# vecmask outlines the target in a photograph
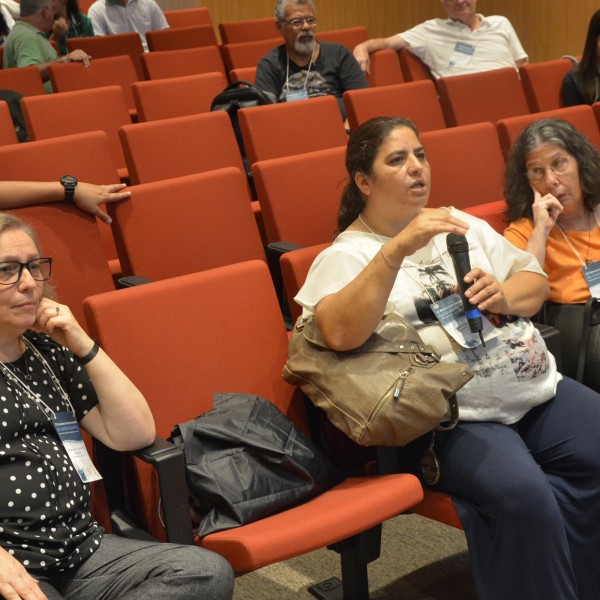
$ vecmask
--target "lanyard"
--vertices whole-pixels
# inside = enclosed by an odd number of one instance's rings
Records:
[[[557,226],[562,235],[569,246],[575,255],[584,267],[587,263],[587,261],[583,259],[572,243],[567,234],[563,230],[557,222]],[[596,221],[596,225],[600,227],[600,223],[596,214],[593,209],[592,212]],[[589,242],[588,244],[588,252],[589,250]]]
[[[314,54],[317,46],[315,42],[315,46],[311,54],[311,58],[308,67],[304,83],[303,90],[306,90],[307,83],[309,75],[313,62]],[[286,50],[286,57],[287,61],[286,68],[286,77],[285,90],[289,92],[289,55]]]

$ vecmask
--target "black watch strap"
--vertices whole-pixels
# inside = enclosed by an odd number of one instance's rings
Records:
[[[70,175],[65,175],[60,179],[60,183],[63,185],[65,192],[65,201],[72,201],[74,196],[76,187],[79,181],[74,177]]]

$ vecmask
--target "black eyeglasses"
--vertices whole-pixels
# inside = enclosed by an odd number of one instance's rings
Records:
[[[282,21],[294,28],[300,28],[305,23],[310,27],[316,26],[317,22],[317,17],[313,16],[298,18],[289,19],[289,20],[285,19]]]
[[[0,285],[10,285],[18,282],[22,275],[24,267],[29,271],[33,279],[37,281],[43,281],[49,279],[51,272],[52,258],[36,258],[24,263],[17,261],[8,261],[0,262]]]

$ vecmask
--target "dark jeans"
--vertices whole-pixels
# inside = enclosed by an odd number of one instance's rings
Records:
[[[451,494],[467,535],[471,567],[479,599],[484,600],[502,600],[522,598],[529,600],[598,600],[600,596],[600,441],[600,395],[566,377],[559,385],[555,398],[529,411],[521,421],[511,426],[488,422],[462,422],[453,431],[437,436],[436,449],[441,465],[441,479],[436,488]]]
[[[137,541],[106,534],[97,550],[77,569],[50,580],[40,580],[40,586],[49,600],[166,600],[189,600],[194,598],[210,600],[231,600],[233,592],[233,572],[228,562],[218,554],[193,546],[188,546]],[[32,573],[33,577],[40,578],[37,573]]]

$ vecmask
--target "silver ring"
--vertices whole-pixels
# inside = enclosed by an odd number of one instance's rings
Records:
[[[56,315],[58,316],[60,311],[60,307],[57,306],[56,309]]]

